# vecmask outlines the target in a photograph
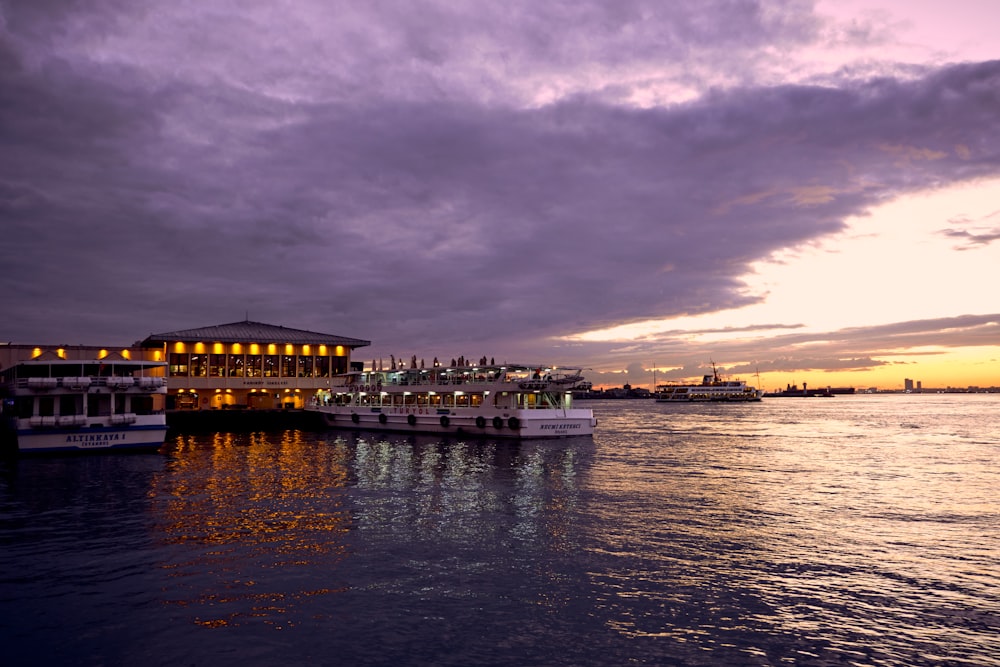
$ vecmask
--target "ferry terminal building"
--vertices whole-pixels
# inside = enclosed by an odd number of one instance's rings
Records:
[[[0,346],[0,367],[49,354],[66,359],[93,360],[115,355],[128,359],[167,361],[167,409],[209,410],[247,408],[258,409],[303,408],[312,397],[322,390],[329,390],[332,376],[352,370],[351,355],[354,349],[370,345],[370,341],[289,328],[246,320],[242,322],[154,334],[128,348],[121,349],[92,346],[60,346],[10,345]]]

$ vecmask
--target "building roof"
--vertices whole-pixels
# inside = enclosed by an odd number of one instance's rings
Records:
[[[180,341],[196,341],[230,343],[265,343],[342,345],[353,348],[371,345],[370,341],[291,328],[246,320],[240,322],[183,330],[153,334],[137,344],[143,347],[159,346],[165,343]]]

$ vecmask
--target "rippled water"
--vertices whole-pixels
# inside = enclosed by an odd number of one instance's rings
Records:
[[[594,439],[518,443],[302,432],[178,436],[159,453],[28,459],[0,463],[0,633],[4,665],[232,665],[308,664],[351,665],[1000,665],[1000,395],[918,395],[765,400],[759,405],[666,405],[643,401],[592,402],[601,423]]]

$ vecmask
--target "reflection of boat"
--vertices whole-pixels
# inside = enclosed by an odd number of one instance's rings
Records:
[[[329,390],[321,392],[307,408],[322,415],[326,425],[341,428],[442,434],[447,433],[521,439],[592,435],[596,422],[590,409],[572,407],[572,389],[584,379],[578,368],[550,368],[510,364],[501,365],[462,366],[361,371],[335,376]]]
[[[719,376],[714,363],[712,363],[713,374],[704,376],[701,384],[662,384],[656,386],[655,395],[657,402],[743,402],[760,401],[763,395],[762,391],[747,385],[746,381],[736,380],[722,380]]]
[[[4,370],[2,376],[4,430],[22,453],[105,450],[154,449],[163,445],[167,428],[164,408],[166,389],[164,362],[136,361],[108,357],[100,360],[39,359],[23,361]]]

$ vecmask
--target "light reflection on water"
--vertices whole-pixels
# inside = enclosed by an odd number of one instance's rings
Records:
[[[600,424],[595,438],[520,443],[298,431],[178,436],[159,454],[22,460],[0,464],[0,611],[9,664],[274,664],[599,665],[644,664],[955,664],[1000,665],[1000,449],[997,396],[776,399],[753,406],[667,405],[636,401],[593,402]]]

